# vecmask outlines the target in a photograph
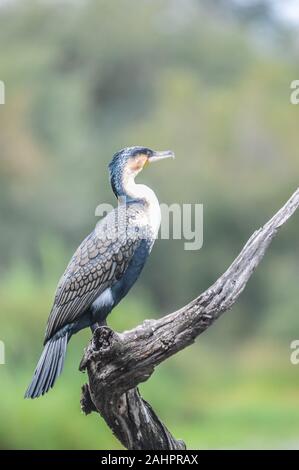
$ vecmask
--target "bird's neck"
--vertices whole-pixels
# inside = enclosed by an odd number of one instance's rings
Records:
[[[154,193],[149,187],[140,184],[136,184],[134,175],[125,172],[120,175],[116,175],[112,177],[111,182],[112,188],[114,193],[120,202],[130,202],[139,201],[150,202],[153,197]]]
[[[143,201],[150,204],[152,202],[153,198],[157,199],[153,190],[152,190],[147,186],[142,184],[138,184],[136,183],[134,178],[129,178],[125,183],[124,187],[125,189],[125,193],[126,197],[130,200]]]
[[[135,202],[142,203],[144,206],[146,215],[147,215],[149,223],[152,227],[153,231],[156,236],[160,227],[161,219],[161,211],[160,207],[159,202],[156,195],[152,189],[145,185],[136,183],[134,177],[124,177],[121,181],[119,187],[117,191],[117,196],[120,204],[123,204]]]

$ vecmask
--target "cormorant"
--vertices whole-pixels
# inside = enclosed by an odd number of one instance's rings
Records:
[[[31,382],[25,394],[25,398],[35,398],[48,392],[62,371],[68,342],[72,335],[84,328],[91,327],[92,331],[100,324],[105,324],[106,317],[129,291],[138,278],[150,253],[158,233],[161,221],[161,214],[158,200],[154,192],[147,186],[135,183],[135,177],[147,164],[174,156],[172,151],[156,152],[148,148],[135,146],[123,149],[115,154],[109,166],[110,178],[112,189],[119,202],[118,207],[112,211],[98,223],[95,229],[80,245],[73,256],[58,284],[52,309],[48,319],[44,343],[44,348],[36,368]]]

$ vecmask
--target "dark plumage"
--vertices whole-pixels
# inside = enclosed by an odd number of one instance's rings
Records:
[[[138,278],[154,243],[160,223],[160,213],[154,193],[146,186],[134,184],[134,179],[147,163],[172,156],[171,152],[157,152],[141,147],[131,147],[116,153],[109,167],[112,188],[116,196],[121,198],[119,206],[105,217],[81,244],[73,256],[58,285],[53,305],[47,325],[43,351],[35,371],[32,381],[25,394],[25,398],[35,398],[45,393],[53,386],[63,367],[67,344],[73,334],[88,326],[94,329],[96,325],[105,322],[106,317],[128,292]]]

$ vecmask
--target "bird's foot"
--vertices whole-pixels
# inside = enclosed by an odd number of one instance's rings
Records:
[[[105,318],[104,320],[95,323],[90,326],[92,332],[94,335],[95,330],[98,328],[105,326],[107,326],[107,323]]]

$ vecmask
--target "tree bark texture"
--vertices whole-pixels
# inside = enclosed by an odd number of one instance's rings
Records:
[[[98,328],[86,350],[80,365],[80,370],[87,370],[90,383],[82,388],[81,407],[86,414],[95,411],[101,415],[121,443],[128,449],[181,450],[186,448],[183,441],[175,439],[150,406],[140,395],[137,385],[148,380],[154,371],[155,367],[165,360],[193,343],[197,337],[213,324],[217,318],[232,307],[244,289],[249,279],[261,260],[278,230],[294,213],[299,206],[299,187],[284,206],[262,227],[253,233],[240,253],[230,266],[213,285],[186,306],[159,319],[147,320],[132,330],[118,333],[105,326]]]

